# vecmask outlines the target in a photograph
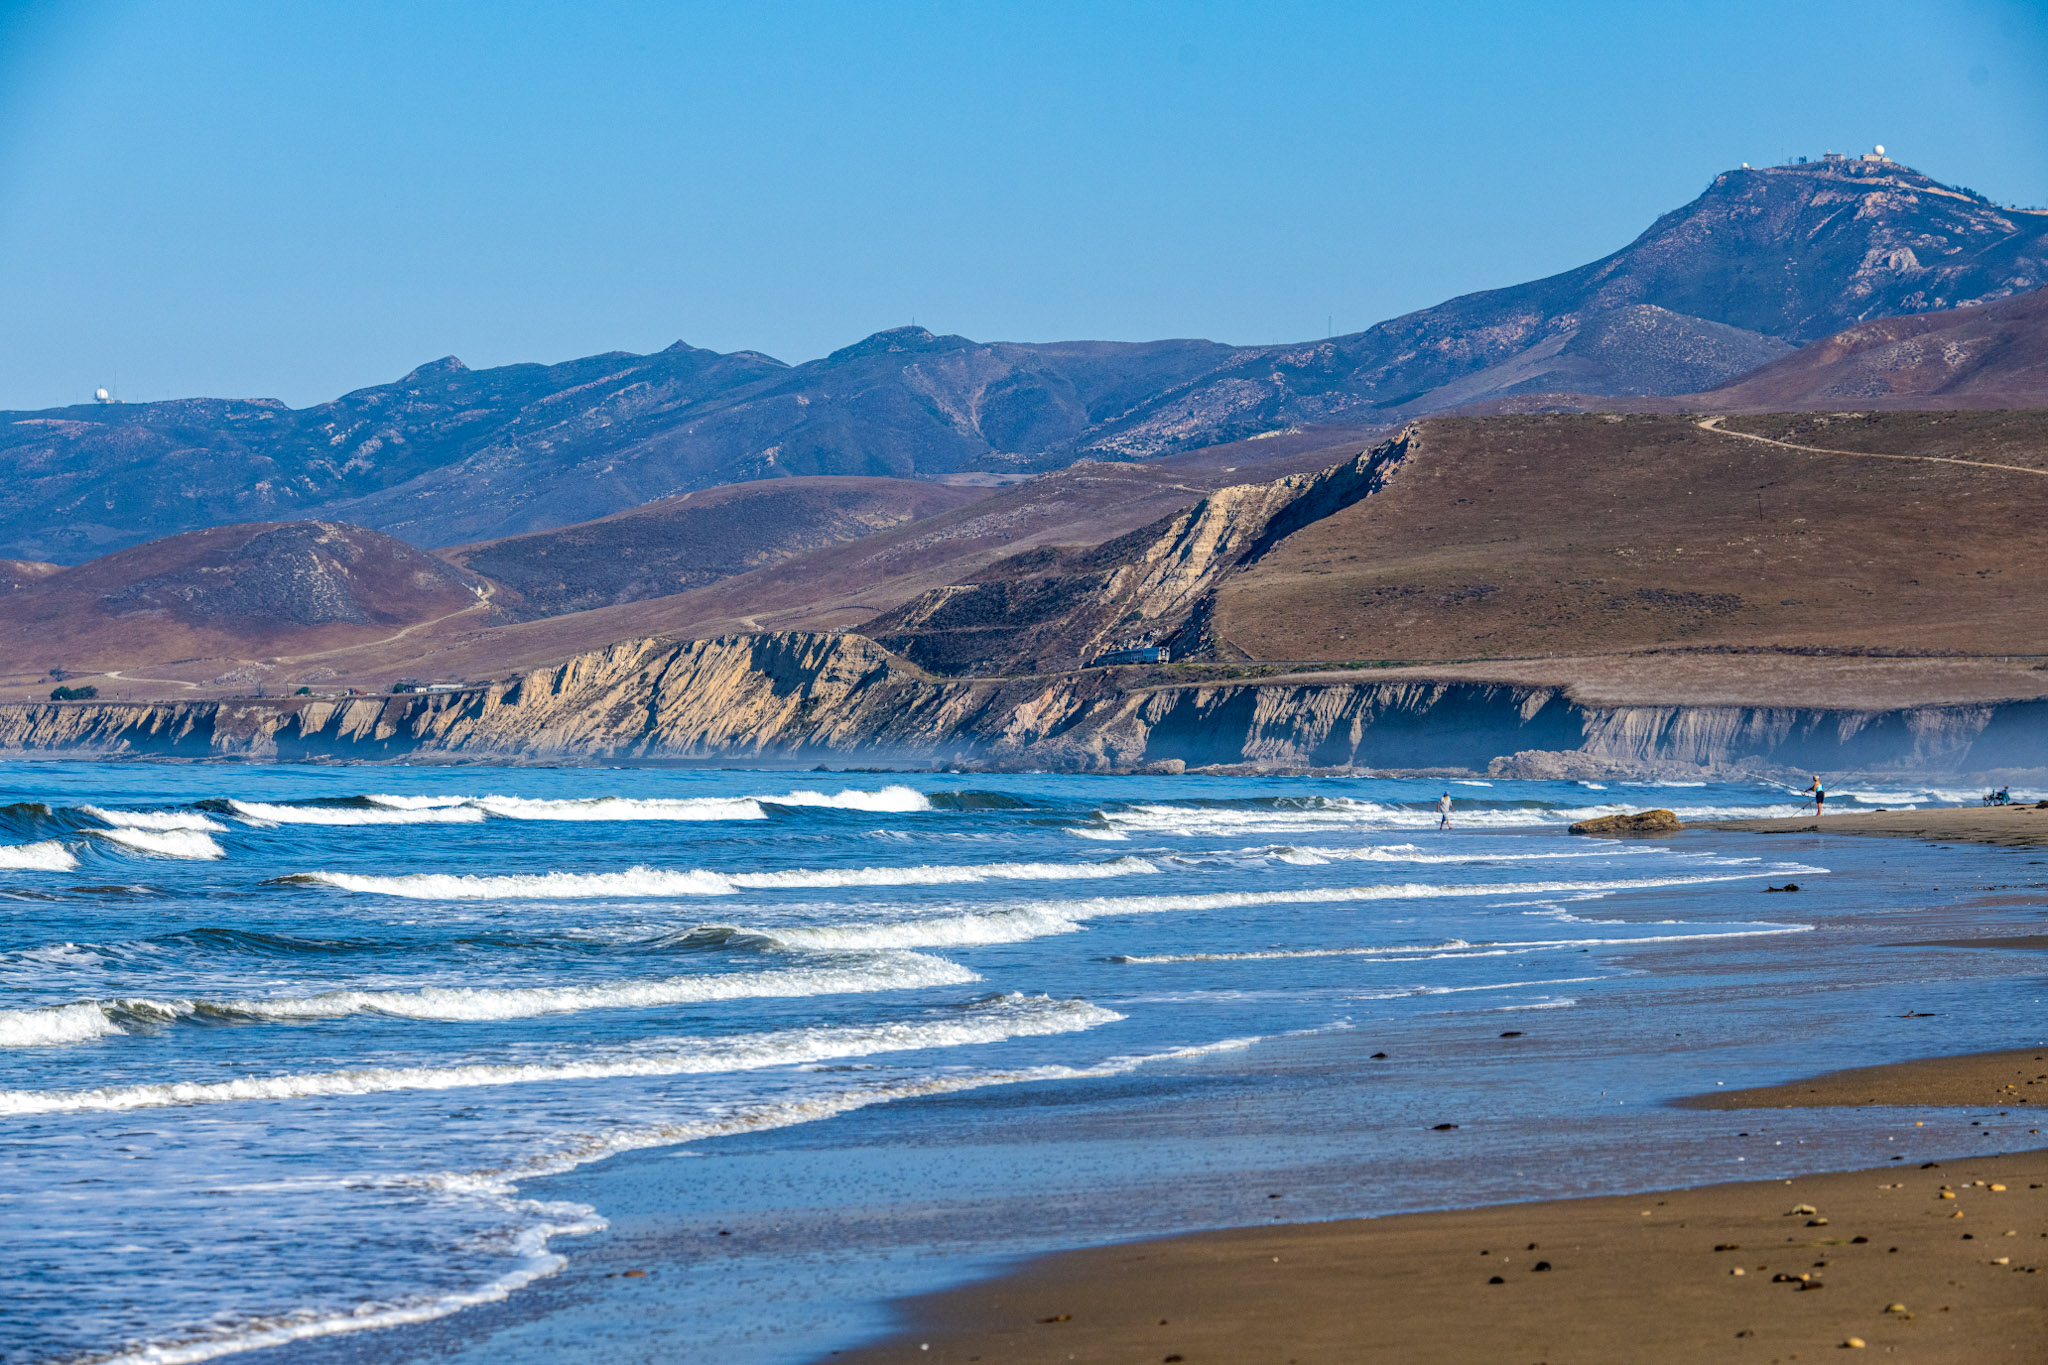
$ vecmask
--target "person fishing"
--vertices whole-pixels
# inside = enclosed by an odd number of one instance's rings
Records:
[[[1826,796],[1823,784],[1818,774],[1814,774],[1809,788],[1805,790],[1812,795],[1816,806],[1816,819],[1823,814]]]
[[[1447,791],[1441,795],[1437,804],[1437,811],[1439,816],[1438,831],[1447,831],[1451,829],[1452,798]]]

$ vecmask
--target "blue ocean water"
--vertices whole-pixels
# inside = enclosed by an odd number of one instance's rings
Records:
[[[881,1105],[967,1127],[1044,1110],[1054,1096],[1136,1095],[1158,1117],[1165,1077],[1229,1078],[1243,1105],[1302,1103],[1271,1060],[1381,1035],[1413,1048],[1472,1024],[1519,1036],[1575,1011],[1606,1022],[1581,1052],[1518,1070],[1515,1085],[1622,1092],[1630,1079],[1680,1052],[1662,1037],[1671,1011],[1804,1021],[1807,1070],[1857,1061],[1848,994],[1893,979],[1853,926],[1893,934],[1946,921],[1919,898],[1930,878],[1985,881],[1953,855],[1889,841],[1707,837],[1625,842],[1563,838],[1562,825],[1590,814],[1665,805],[1691,818],[1800,810],[1781,787],[1266,778],[806,774],[625,769],[353,768],[0,764],[0,1206],[10,1254],[0,1265],[0,1360],[184,1360],[504,1310],[549,1282],[624,1211],[585,1176],[611,1157],[672,1149],[735,1151]],[[1914,996],[1971,1018],[1994,1046],[2029,1009],[2010,989],[2026,968],[1972,965]],[[795,1358],[846,1323],[763,1346],[756,1330],[773,1310],[718,1294],[693,1339],[708,1359]],[[1499,1131],[1570,1148],[1568,1108],[1540,1099]],[[1174,1123],[1160,1116],[1145,1157],[1103,1157],[1102,1182],[1177,1162]],[[1903,789],[1832,793],[1831,807],[1943,803],[1966,793]],[[1302,1162],[1356,1160],[1311,1124],[1295,1124]],[[1087,1237],[1188,1223],[1185,1212],[1092,1222]],[[875,1164],[859,1198],[889,1205],[891,1181],[945,1182]],[[1374,1099],[1421,1133],[1418,1079]],[[1213,1164],[1223,1123],[1184,1147],[1184,1167]],[[1727,1055],[1714,1076],[1743,1084],[1767,1051]],[[1433,806],[1449,790],[1454,827],[1440,832]],[[1856,892],[1830,897],[1848,865]]]

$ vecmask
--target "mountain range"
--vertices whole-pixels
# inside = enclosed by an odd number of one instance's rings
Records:
[[[1087,460],[1132,461],[1315,424],[1387,429],[1421,415],[1529,394],[1568,392],[1653,397],[1718,389],[1764,366],[1802,361],[1801,347],[1874,320],[2002,300],[2048,282],[2048,213],[2008,210],[1890,161],[1868,159],[1729,171],[1613,255],[1541,281],[1464,296],[1353,335],[1287,346],[1236,347],[1210,341],[989,343],[897,327],[800,366],[748,351],[721,354],[681,344],[649,356],[613,353],[557,364],[472,370],[448,356],[395,381],[299,411],[270,400],[197,399],[0,414],[0,553],[28,562],[76,563],[173,532],[284,519],[355,523],[421,546],[475,545],[597,519],[696,490],[747,481],[824,476],[932,481],[974,473],[1015,478]],[[556,611],[596,600],[571,594]]]

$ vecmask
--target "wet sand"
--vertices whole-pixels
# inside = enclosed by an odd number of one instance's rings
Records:
[[[1028,1263],[1005,1277],[901,1304],[909,1328],[889,1340],[830,1358],[873,1365],[889,1362],[1377,1362],[1435,1365],[1706,1361],[1790,1362],[1850,1348],[1938,1363],[2039,1360],[2048,1308],[2048,1150],[1656,1193],[1225,1231],[1066,1253]],[[1852,1105],[2013,1105],[2015,1088],[2048,1072],[2048,1048],[1868,1068],[1771,1089],[1713,1094],[1695,1103],[1714,1108]]]
[[[2023,847],[2048,845],[2048,811],[2031,804],[2000,807],[1970,807],[1891,812],[1887,811],[1759,819],[1744,819],[1698,822],[1688,827],[1770,833],[1828,833],[1924,839],[1929,841]]]
[[[2029,1105],[2048,1109],[2048,1048],[2034,1048],[1912,1061],[1836,1072],[1779,1086],[1720,1091],[1680,1101],[1681,1107],[1718,1110],[1808,1107],[1993,1107]]]

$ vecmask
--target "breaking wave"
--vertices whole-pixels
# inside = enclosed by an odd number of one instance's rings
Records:
[[[367,1013],[422,1021],[475,1022],[519,1019],[592,1010],[646,1008],[743,999],[801,998],[834,994],[869,993],[968,984],[982,980],[974,971],[945,960],[902,952],[867,965],[693,975],[559,987],[425,987],[409,990],[339,990],[309,996],[216,1000],[171,1000],[127,999],[87,1002],[33,1010],[0,1011],[0,1046],[26,1046],[77,1042],[129,1031],[124,1025],[152,1026],[194,1019],[211,1022],[332,1019]]]
[[[100,1005],[91,1002],[34,1009],[0,1011],[0,1049],[67,1044],[87,1041],[123,1032]]]
[[[251,802],[229,799],[225,804],[233,814],[251,823],[272,826],[290,824],[330,826],[472,823],[485,819],[484,811],[466,806],[439,806],[398,809],[359,805],[297,805]]]
[[[480,796],[371,794],[361,799],[373,808],[409,812],[474,811],[498,818],[537,821],[704,821],[761,820],[769,818],[768,807],[813,808],[881,813],[906,813],[930,810],[933,804],[925,795],[906,786],[892,785],[875,791],[849,790],[833,793],[804,790],[774,795],[715,797],[637,798],[609,796],[584,798],[541,799],[488,794]]]
[[[960,884],[996,880],[1080,880],[1158,872],[1156,866],[1141,859],[1127,857],[1096,864],[1035,863],[800,870],[753,873],[721,873],[697,869],[669,870],[640,866],[612,873],[553,873],[520,875],[460,874],[410,874],[387,876],[320,871],[277,879],[286,884],[325,885],[358,892],[434,900],[535,899],[727,895],[739,890]]]
[[[151,830],[190,830],[208,833],[225,833],[229,827],[200,812],[192,811],[139,811],[111,810],[87,804],[78,807],[78,811],[101,821],[110,827]]]
[[[135,852],[162,857],[193,860],[213,860],[225,857],[225,851],[209,834],[195,828],[183,827],[154,828],[118,828],[86,831],[93,837]]]
[[[209,1081],[167,1082],[72,1091],[0,1091],[0,1114],[127,1110],[163,1106],[505,1086],[599,1078],[652,1077],[750,1070],[887,1053],[988,1044],[1011,1038],[1077,1032],[1120,1020],[1125,1016],[1082,1001],[1010,996],[970,1009],[958,1019],[802,1028],[769,1033],[707,1038],[655,1038],[624,1048],[595,1050],[578,1059],[535,1063],[473,1063],[448,1066],[374,1067]]]
[[[0,845],[0,870],[49,871],[68,871],[79,867],[77,856],[65,845],[55,839],[24,844]]]

